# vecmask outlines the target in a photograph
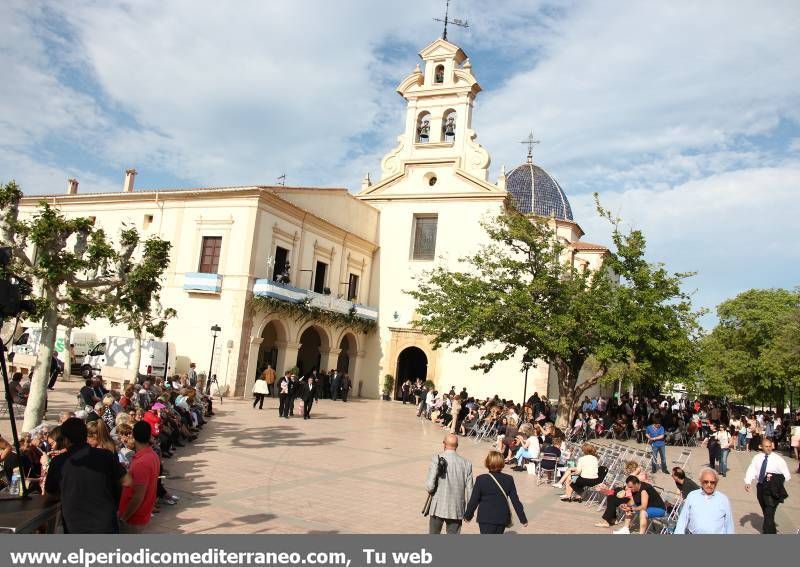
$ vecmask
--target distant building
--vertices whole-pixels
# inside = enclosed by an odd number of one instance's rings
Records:
[[[179,316],[168,325],[166,339],[175,343],[179,355],[175,371],[185,371],[190,360],[206,371],[211,352],[211,325],[221,325],[213,371],[223,389],[234,395],[248,394],[256,374],[270,362],[279,373],[297,365],[304,374],[314,368],[348,371],[359,394],[377,398],[385,373],[396,377],[396,393],[405,378],[431,378],[440,389],[468,387],[469,392],[480,396],[499,395],[517,400],[522,396],[521,359],[500,363],[488,376],[471,370],[480,353],[457,354],[446,349],[434,351],[428,337],[414,329],[415,301],[403,291],[415,288],[415,277],[437,264],[457,268],[457,260],[489,241],[479,222],[501,212],[508,197],[521,212],[549,218],[569,253],[566,259],[582,269],[597,269],[607,249],[580,240],[583,235],[560,184],[528,156],[528,160],[493,183],[488,182],[489,154],[478,142],[471,124],[474,99],[481,90],[464,51],[440,38],[421,51],[424,69],[418,67],[396,89],[408,102],[404,129],[395,148],[381,160],[381,177],[374,185],[367,176],[355,197],[346,190],[305,187],[260,186],[134,191],[134,171],[129,169],[122,193],[82,194],[72,182],[66,194],[44,197],[68,216],[91,216],[112,235],[126,222],[146,235],[158,235],[174,244],[162,302],[177,309]],[[547,364],[540,362],[529,374],[528,396],[535,391],[556,397]],[[91,327],[97,336],[130,333],[97,320]],[[33,196],[24,198],[22,212],[31,212],[43,197]]]

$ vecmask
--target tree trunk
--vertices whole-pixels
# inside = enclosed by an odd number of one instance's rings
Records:
[[[557,409],[556,426],[566,432],[570,428],[573,415],[573,411],[575,403],[575,390],[577,379],[577,374],[573,374],[568,364],[562,360],[556,360],[554,363],[559,388]]]
[[[71,362],[70,349],[72,329],[71,326],[66,328],[65,336],[64,340],[65,344],[64,369],[63,374],[63,379],[66,380],[70,378],[72,370]]]
[[[141,363],[141,332],[134,332],[134,347],[132,355],[131,365],[135,372],[135,381],[138,382],[139,378],[139,371]]]
[[[56,339],[58,314],[55,309],[50,309],[45,312],[41,322],[41,336],[28,399],[25,411],[22,432],[29,432],[40,424],[44,418],[47,395],[47,386],[49,379],[49,366]]]

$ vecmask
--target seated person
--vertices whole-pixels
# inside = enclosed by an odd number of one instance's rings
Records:
[[[81,388],[79,393],[81,400],[83,406],[89,406],[93,407],[96,403],[101,401],[101,398],[96,395],[94,390],[92,386],[94,381],[90,378],[85,379],[85,385]]]
[[[14,372],[11,380],[9,383],[9,392],[13,403],[24,405],[27,403],[27,395],[21,383],[23,374],[20,372]]]
[[[551,445],[545,445],[542,449],[540,454],[542,459],[539,466],[542,471],[546,472],[554,480],[559,460],[561,456],[561,451],[560,447],[562,442],[560,438],[555,438]]]
[[[629,502],[633,495],[626,486],[608,487],[601,483],[595,488],[606,493],[606,508],[601,521],[595,524],[596,527],[611,527],[616,523],[617,517],[617,508]],[[627,476],[636,476],[642,482],[648,482],[648,478],[646,470],[642,469],[636,461],[628,461],[625,465],[624,469]]]
[[[581,501],[581,494],[585,488],[591,487],[601,482],[599,475],[599,461],[596,455],[596,450],[593,445],[586,443],[582,446],[582,456],[577,460],[576,465],[564,474],[565,494],[561,496],[561,501]],[[572,482],[570,477],[574,475],[578,477]]]
[[[639,534],[643,535],[647,530],[649,519],[662,517],[666,516],[666,507],[664,502],[657,490],[650,484],[645,482],[641,482],[638,477],[632,475],[626,478],[626,488],[631,491],[632,496],[628,504],[621,506],[626,512],[625,523],[623,527],[613,532],[616,534],[629,534],[631,522],[634,512],[639,512]]]
[[[528,437],[525,433],[520,433],[516,436],[517,450],[514,459],[510,462],[517,461],[517,466],[512,470],[521,471],[525,470],[523,464],[525,459],[534,459],[538,458],[540,451],[539,441],[537,437],[532,435]]]

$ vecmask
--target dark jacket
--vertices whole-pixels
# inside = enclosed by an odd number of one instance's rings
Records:
[[[528,523],[522,504],[519,500],[513,478],[509,475],[501,473],[487,473],[477,477],[473,490],[464,515],[464,519],[471,520],[476,510],[478,523],[501,525],[506,525],[509,512],[508,501],[490,475],[496,478],[509,498],[521,523]]]
[[[765,488],[771,498],[778,503],[782,503],[788,496],[785,486],[785,478],[782,474],[774,473],[768,476],[768,480],[765,483]]]

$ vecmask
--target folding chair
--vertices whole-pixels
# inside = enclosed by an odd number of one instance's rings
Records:
[[[542,455],[540,459],[536,474],[536,487],[543,483],[542,478],[545,477],[549,477],[549,480],[545,480],[544,482],[555,482],[557,471],[559,464],[560,458],[552,455]],[[546,469],[543,465],[544,462],[553,463],[553,469]]]

